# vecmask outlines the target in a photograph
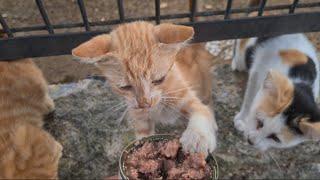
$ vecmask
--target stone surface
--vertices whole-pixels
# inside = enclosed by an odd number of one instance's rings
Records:
[[[63,156],[60,165],[60,170],[59,174],[61,179],[73,179],[77,178],[92,179],[99,179],[113,175],[117,173],[118,158],[123,147],[133,139],[133,132],[126,121],[119,123],[118,119],[126,108],[119,106],[120,98],[113,94],[108,84],[98,80],[92,80],[86,79],[77,83],[54,85],[50,85],[50,92],[56,103],[56,107],[55,118],[46,124],[47,129],[62,143],[64,147]],[[247,144],[233,126],[232,120],[235,114],[240,108],[246,82],[246,73],[231,72],[230,59],[219,58],[213,70],[213,95],[216,117],[219,128],[218,139],[218,147],[214,154],[218,161],[220,170],[219,173],[221,179],[232,178],[243,178],[247,179],[266,178],[319,178],[320,174],[320,143],[311,142],[286,150],[272,150],[265,154],[261,154]],[[178,126],[158,126],[157,133],[179,133],[183,131],[184,125],[180,122]]]
[[[128,143],[133,139],[129,129],[125,123],[121,124],[117,121],[124,109],[119,106],[120,99],[111,92],[109,87],[101,81],[97,80],[84,80],[76,83],[57,85],[50,85],[50,93],[56,104],[56,108],[54,120],[47,122],[46,127],[57,139],[64,146],[63,155],[60,164],[59,175],[61,179],[73,179],[77,178],[88,179],[96,179],[101,178],[113,173],[117,168],[117,161],[124,144]]]

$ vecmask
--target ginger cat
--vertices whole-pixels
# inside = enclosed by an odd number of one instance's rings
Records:
[[[48,133],[42,129],[42,120],[45,115],[54,110],[54,104],[52,100],[48,95],[47,84],[41,72],[30,59],[22,59],[24,60],[6,61],[0,61],[0,179],[50,179],[57,178],[58,163],[61,156],[62,146]]]
[[[114,91],[125,98],[128,108],[129,117],[132,121],[134,126],[137,138],[148,136],[154,134],[156,122],[171,123],[176,119],[177,114],[187,118],[189,121],[187,128],[182,135],[180,140],[185,150],[193,152],[202,152],[206,154],[213,151],[216,146],[216,135],[217,127],[214,115],[210,107],[211,101],[211,80],[210,76],[211,60],[209,54],[202,45],[197,45],[187,46],[187,42],[193,37],[194,31],[192,27],[169,24],[154,25],[150,23],[140,21],[121,25],[110,33],[97,36],[73,49],[72,53],[75,58],[87,63],[94,63],[102,72],[112,86]]]

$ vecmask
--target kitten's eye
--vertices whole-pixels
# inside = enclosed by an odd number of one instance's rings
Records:
[[[121,90],[128,91],[132,90],[132,86],[131,85],[127,85],[125,86],[119,87]]]
[[[268,136],[266,137],[273,140],[276,142],[280,143],[281,142],[280,139],[276,136],[277,135],[273,133]]]
[[[152,81],[153,84],[158,85],[159,85],[165,80],[165,76],[163,76],[163,77],[157,80]]]
[[[262,121],[263,120],[257,119],[257,127],[255,128],[259,129],[263,128],[264,125]]]

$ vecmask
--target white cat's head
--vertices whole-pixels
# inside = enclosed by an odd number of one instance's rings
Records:
[[[261,88],[254,99],[253,104],[248,115],[248,126],[246,131],[246,135],[250,144],[263,151],[264,151],[270,148],[284,148],[291,147],[307,140],[320,140],[320,113],[314,100],[312,90],[310,87],[305,84],[294,84],[284,75],[279,72],[272,70],[270,70]]]

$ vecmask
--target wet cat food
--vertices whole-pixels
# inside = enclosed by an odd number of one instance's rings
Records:
[[[183,152],[180,144],[177,138],[172,140],[168,140],[149,142],[139,145],[128,154],[124,161],[125,167],[125,172],[127,176],[131,179],[175,179],[179,178],[186,179],[212,179],[211,170],[210,166],[206,163],[206,158],[203,154],[199,153],[187,153]]]

